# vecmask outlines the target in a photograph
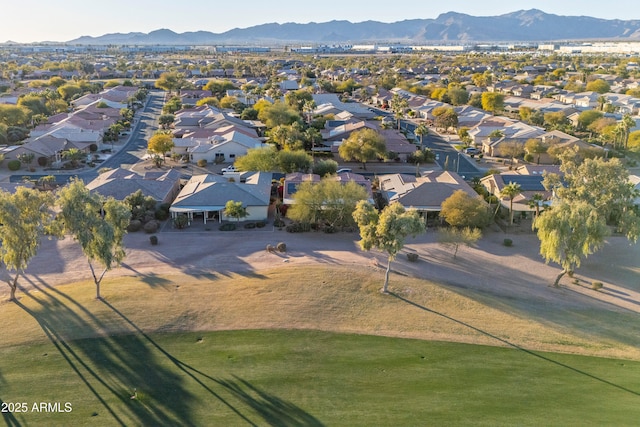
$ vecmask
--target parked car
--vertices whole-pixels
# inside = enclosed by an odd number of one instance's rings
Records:
[[[350,168],[341,168],[336,171],[337,174],[344,173],[352,173],[352,169]]]
[[[222,169],[222,172],[223,174],[228,173],[235,173],[240,171],[233,165],[231,165]]]
[[[478,153],[478,149],[474,147],[469,147],[464,149],[464,153],[469,154],[476,154]]]

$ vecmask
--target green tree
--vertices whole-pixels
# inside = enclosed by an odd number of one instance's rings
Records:
[[[500,198],[508,198],[510,203],[509,207],[510,219],[510,225],[513,225],[513,199],[517,196],[522,192],[520,184],[509,182],[500,192]]]
[[[420,142],[422,146],[424,142],[423,140],[424,136],[428,135],[429,133],[428,127],[423,123],[422,123],[416,127],[414,133],[420,137]]]
[[[603,113],[599,111],[593,110],[587,110],[580,113],[578,117],[578,128],[583,130],[588,129],[591,124],[595,121],[603,117]]]
[[[238,201],[238,202],[231,200],[226,202],[224,210],[224,215],[230,218],[235,218],[239,222],[243,218],[247,217],[249,215],[246,207],[244,207],[242,202]]]
[[[524,146],[524,150],[529,154],[533,155],[537,155],[536,161],[538,165],[540,162],[540,156],[547,151],[547,146],[540,139],[536,138],[531,138],[526,141]]]
[[[523,144],[519,142],[515,141],[507,141],[500,144],[498,148],[499,154],[504,157],[510,158],[512,162],[517,158],[521,157],[525,152]]]
[[[67,101],[74,99],[77,96],[83,93],[83,89],[78,85],[70,83],[67,83],[57,88],[58,92],[63,99]]]
[[[363,200],[357,203],[353,216],[359,228],[361,239],[359,243],[362,249],[368,251],[375,247],[388,255],[388,260],[382,292],[387,294],[391,263],[404,246],[406,237],[410,235],[415,236],[424,232],[425,226],[417,211],[413,210],[407,211],[400,203],[394,202],[379,212],[367,201]]]
[[[220,101],[215,97],[206,97],[198,100],[195,105],[197,106],[208,105],[218,108],[220,108]]]
[[[260,108],[258,115],[259,120],[263,122],[269,129],[271,129],[279,125],[290,125],[297,121],[301,120],[301,117],[296,110],[279,101],[275,102],[277,103],[266,105]]]
[[[303,150],[296,150],[292,151],[286,150],[278,151],[277,160],[278,169],[285,173],[300,172],[306,172],[311,169],[314,159]]]
[[[483,92],[481,96],[481,101],[482,109],[490,112],[494,114],[498,113],[504,109],[504,95],[499,93],[491,92]]]
[[[53,198],[50,192],[42,192],[24,187],[18,187],[13,195],[0,189],[0,259],[7,269],[16,272],[7,282],[11,290],[10,299],[15,301],[18,281],[20,274],[23,274],[30,261],[36,254],[42,238],[51,228],[53,217],[51,210],[53,203]]]
[[[156,154],[164,158],[166,155],[166,153],[172,150],[174,146],[173,138],[172,135],[164,133],[157,133],[149,138],[147,148],[150,153]]]
[[[155,81],[154,85],[155,87],[166,91],[170,94],[175,91],[176,91],[182,87],[184,83],[184,77],[180,74],[176,72],[166,72],[161,74],[159,78]]]
[[[357,183],[350,181],[343,184],[331,177],[326,177],[318,183],[305,182],[300,185],[293,196],[294,202],[287,212],[287,216],[293,220],[313,224],[323,223],[332,228],[353,226],[353,213],[358,202],[368,198],[367,191]]]
[[[90,192],[81,180],[75,179],[58,191],[57,204],[59,208],[58,220],[64,233],[72,236],[79,244],[87,259],[96,289],[96,298],[101,299],[100,286],[105,274],[115,265],[119,265],[126,256],[123,244],[123,239],[131,217],[131,212],[128,206],[123,202],[110,198],[105,199],[97,193]],[[102,266],[104,271],[98,273],[94,264]]]
[[[390,109],[394,112],[394,116],[397,121],[397,129],[400,130],[401,128],[401,120],[404,116],[405,111],[408,109],[408,103],[406,99],[396,94],[394,94],[390,102]]]
[[[202,89],[211,91],[213,95],[219,99],[226,95],[226,91],[236,89],[238,88],[229,80],[223,79],[213,79],[208,82]]]
[[[411,153],[408,157],[407,161],[416,165],[416,176],[420,176],[419,169],[420,164],[434,162],[435,158],[435,154],[428,148],[424,148]]]
[[[86,153],[78,148],[70,148],[61,153],[63,158],[69,160],[73,167],[77,167],[82,159],[86,158]]]
[[[175,116],[172,114],[163,114],[161,115],[160,115],[158,120],[159,124],[162,129],[165,129],[169,128],[171,124],[175,121]]]
[[[278,170],[278,151],[273,147],[267,146],[258,148],[248,149],[246,155],[237,158],[234,163],[239,170],[248,171],[255,171],[270,172]]]
[[[451,196],[444,200],[441,206],[440,216],[449,224],[454,227],[461,228],[467,227],[474,228],[483,228],[488,225],[490,218],[490,214],[487,203],[479,196],[471,196],[463,190],[456,190]]]
[[[592,206],[583,201],[572,203],[563,201],[546,210],[533,222],[541,243],[540,248],[540,254],[544,257],[546,262],[554,261],[561,265],[562,271],[555,279],[553,286],[558,287],[560,279],[566,274],[574,270],[581,265],[581,260],[601,248],[608,233],[608,229],[604,217],[597,212]]]
[[[438,231],[438,242],[444,246],[448,247],[452,247],[454,251],[453,256],[454,260],[457,256],[457,253],[460,245],[471,246],[477,242],[482,236],[482,232],[479,228],[465,227],[462,228],[453,227],[449,228],[440,228]]]
[[[312,170],[313,173],[318,175],[321,177],[328,175],[336,174],[339,164],[334,160],[328,159],[318,161],[313,165]]]
[[[29,118],[30,110],[22,106],[18,106],[7,104],[0,104],[0,124],[3,124],[7,126],[26,126],[29,122]]]
[[[346,161],[354,160],[362,163],[364,169],[366,170],[366,162],[384,156],[386,152],[386,144],[384,138],[378,132],[372,129],[366,128],[364,129],[355,131],[340,145],[338,150],[340,157]]]
[[[591,91],[596,92],[602,94],[610,92],[610,86],[607,82],[602,79],[597,79],[587,83],[586,88],[587,91]]]

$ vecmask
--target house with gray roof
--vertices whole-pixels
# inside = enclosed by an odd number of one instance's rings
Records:
[[[87,184],[86,186],[90,191],[94,191],[106,197],[112,197],[118,200],[123,200],[129,195],[140,189],[145,197],[150,196],[159,203],[171,203],[177,195],[180,189],[180,173],[172,169],[165,171],[148,171],[143,176],[126,169],[118,168],[103,173]]]
[[[268,209],[270,202],[272,173],[256,172],[250,174],[244,179],[234,180],[226,176],[210,174],[198,175],[193,176],[180,191],[170,208],[172,219],[181,214],[187,215],[189,225],[197,218],[201,218],[205,224],[209,221],[216,221],[230,220],[224,214],[224,209],[227,202],[231,200],[239,202],[246,208],[248,215],[245,219],[255,221],[266,220],[268,216]]]

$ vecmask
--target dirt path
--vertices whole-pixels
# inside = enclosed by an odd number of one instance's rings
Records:
[[[539,244],[535,234],[509,235],[514,243],[514,247],[504,247],[502,242],[506,235],[500,232],[488,232],[475,248],[461,248],[455,260],[450,251],[437,243],[435,233],[430,231],[416,239],[408,239],[405,249],[420,254],[419,262],[408,262],[403,252],[393,264],[393,269],[397,272],[442,283],[455,288],[461,288],[486,296],[521,300],[552,301],[557,305],[577,306],[594,305],[612,310],[640,311],[640,245],[630,245],[624,238],[612,237],[604,249],[588,258],[576,274],[579,284],[573,284],[570,278],[564,278],[562,289],[555,289],[548,286],[559,272],[558,266],[545,265],[538,253]],[[220,273],[242,273],[276,268],[280,265],[334,264],[359,266],[386,265],[386,257],[377,251],[363,252],[357,245],[357,233],[341,233],[337,234],[307,233],[296,234],[275,230],[254,230],[227,232],[201,230],[167,231],[159,233],[160,245],[150,246],[148,235],[137,233],[126,236],[127,257],[123,265],[107,273],[109,278],[145,274],[182,274],[197,275],[214,271]],[[38,280],[53,285],[91,279],[87,263],[76,243],[69,239],[58,241],[44,241],[38,255],[32,260],[26,273],[26,279],[21,278],[20,283],[24,290],[29,290],[29,281]],[[289,246],[286,254],[268,253],[265,249],[267,244],[275,245],[280,240]],[[597,293],[591,289],[592,281],[601,281],[605,286]],[[0,288],[2,300],[8,297],[9,287],[5,285]],[[0,273],[2,279],[8,279],[7,271],[3,269]]]

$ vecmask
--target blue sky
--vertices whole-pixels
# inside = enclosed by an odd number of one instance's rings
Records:
[[[82,0],[66,0],[57,2],[49,0],[21,0],[8,2],[1,7],[0,41],[32,42],[37,41],[67,41],[84,35],[99,36],[108,33],[149,32],[163,27],[179,32],[204,30],[219,33],[235,28],[244,28],[264,23],[306,22],[324,22],[332,20],[348,20],[352,22],[360,22],[368,20],[391,22],[417,18],[423,19],[436,18],[439,14],[452,11],[479,16],[499,15],[519,10],[536,8],[548,13],[563,15],[583,15],[609,19],[640,19],[640,8],[635,0],[606,1],[600,0],[555,0],[525,1],[483,0],[479,1],[463,0],[428,1],[404,3],[374,0],[323,0],[319,1],[283,0],[254,0],[214,2],[209,0],[191,0],[187,1],[165,0],[111,0],[102,2]]]

